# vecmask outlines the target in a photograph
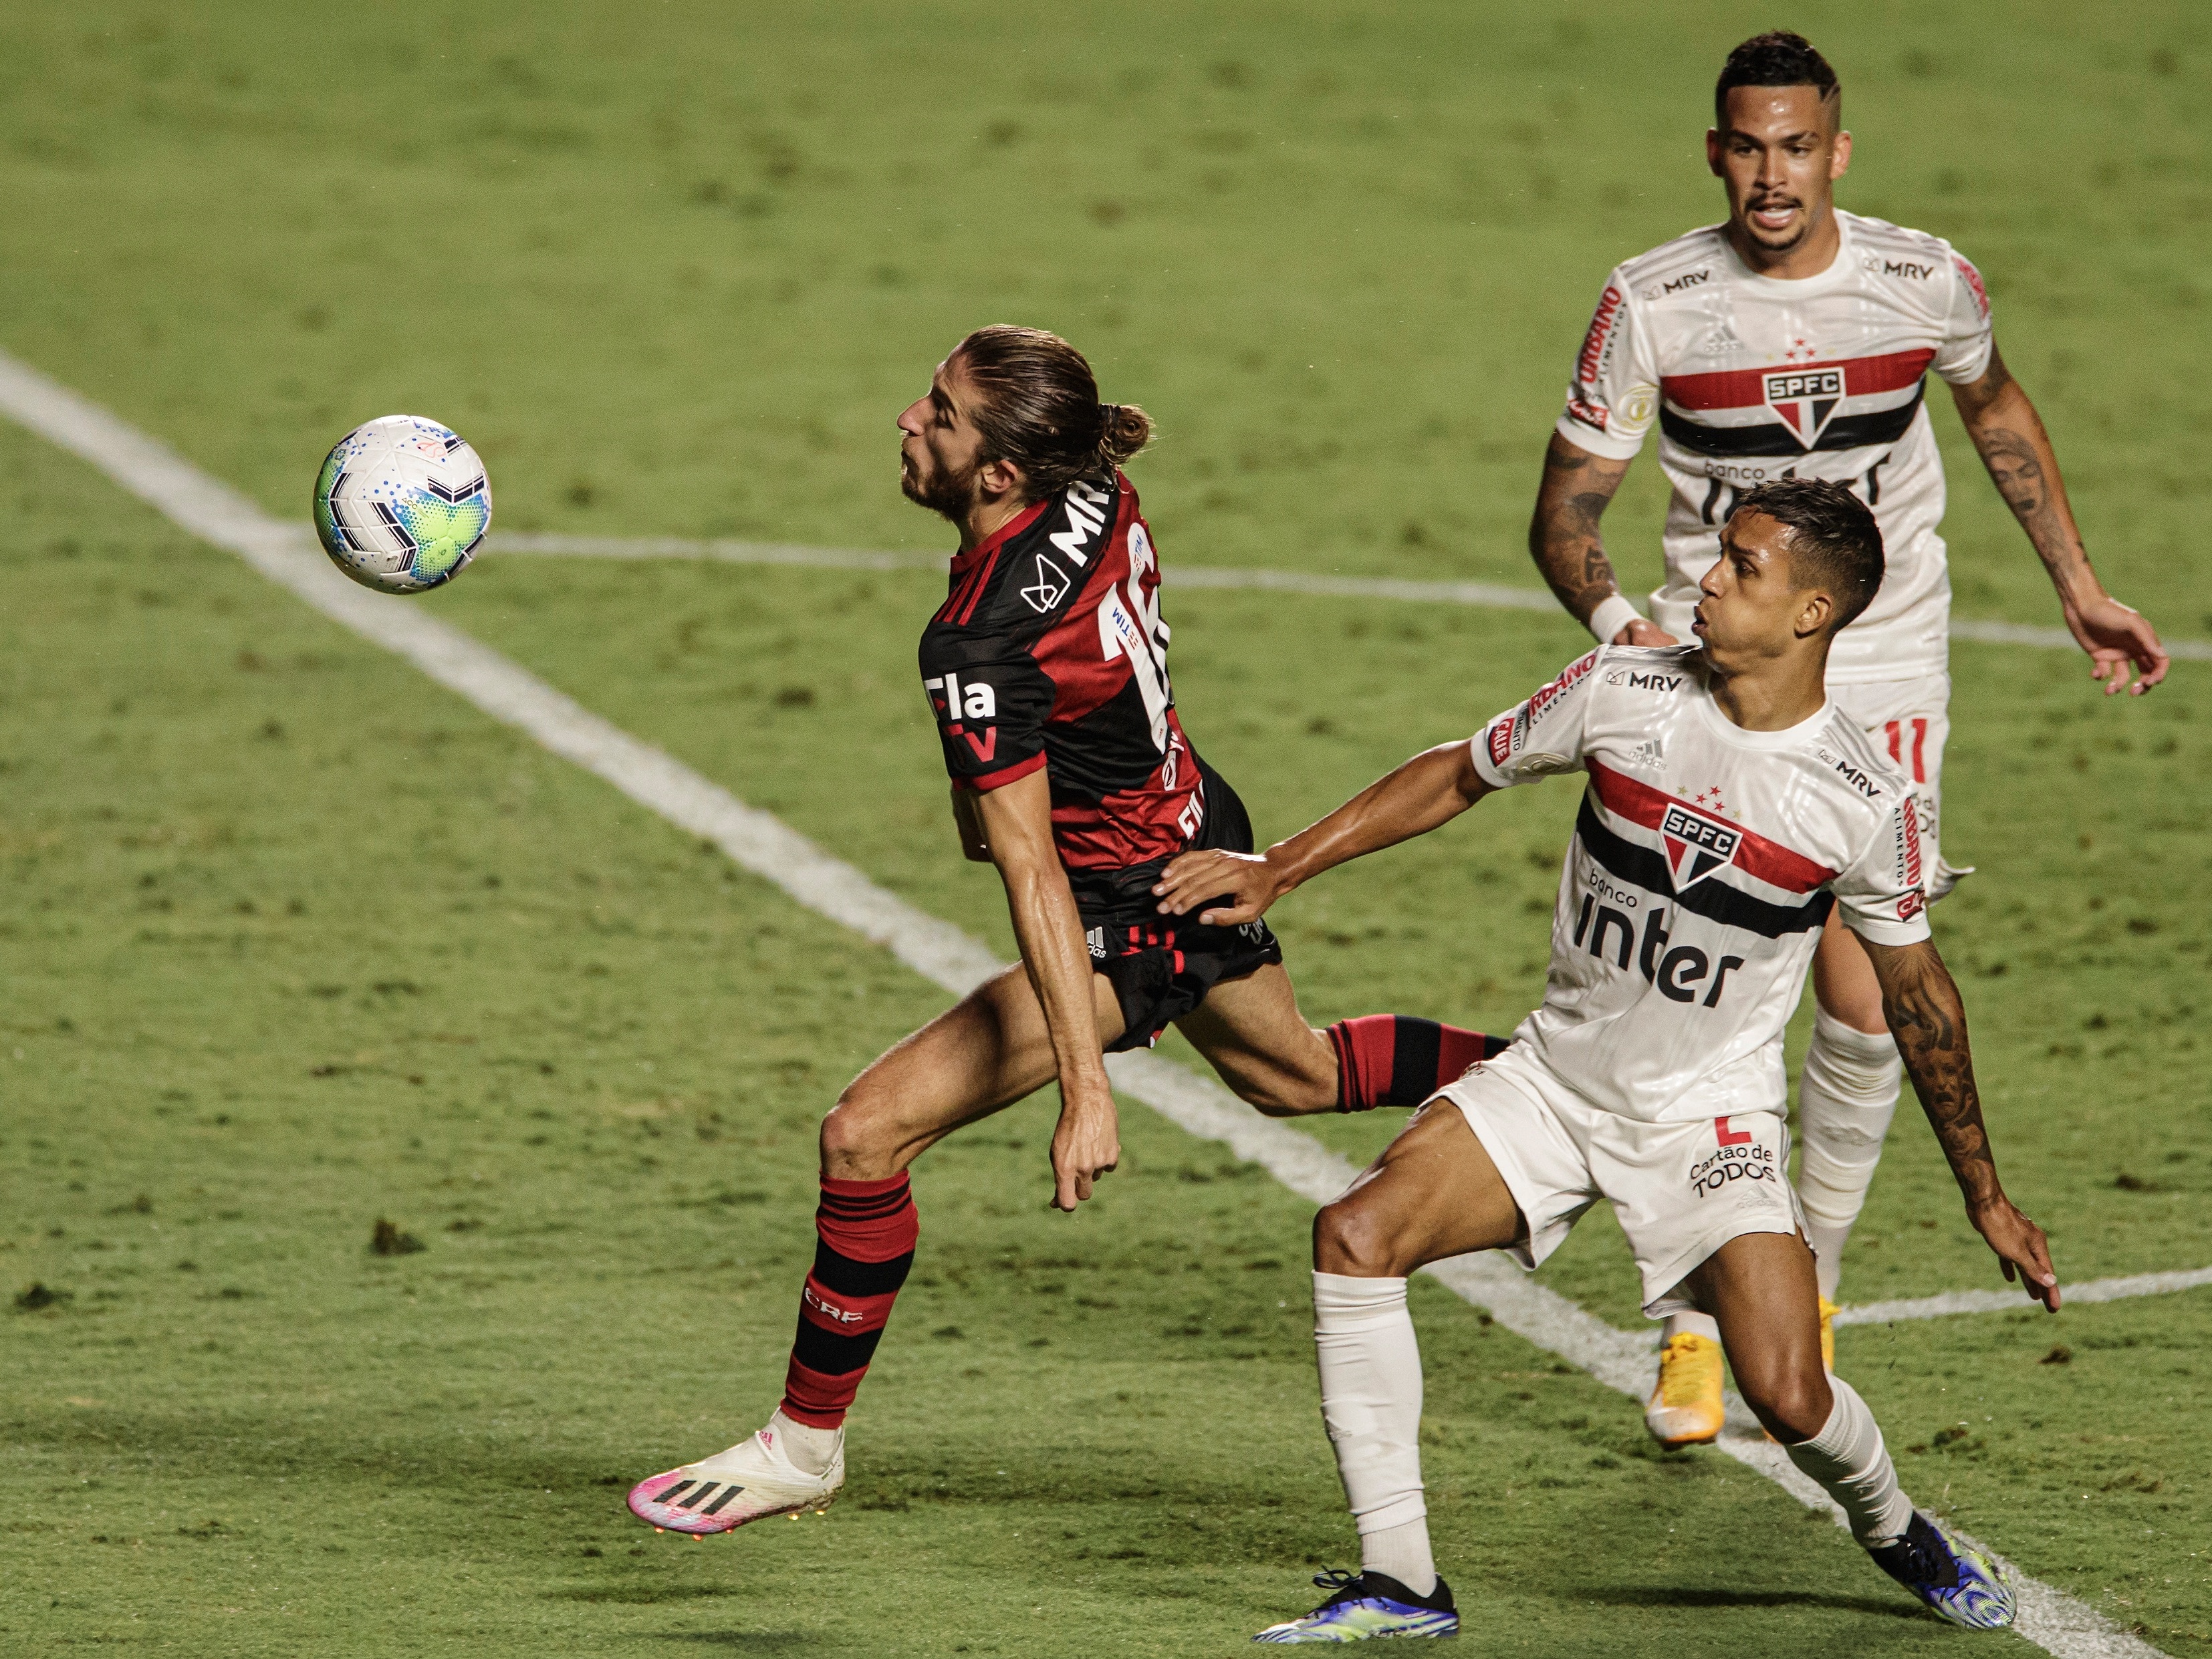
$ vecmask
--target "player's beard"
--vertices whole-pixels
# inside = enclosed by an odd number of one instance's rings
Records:
[[[1761,232],[1751,217],[1752,212],[1759,208],[1785,204],[1780,201],[1764,200],[1746,205],[1741,220],[1747,239],[1764,252],[1771,255],[1785,255],[1794,251],[1808,237],[1813,226],[1812,216],[1802,202],[1793,198],[1787,200],[1786,204],[1799,210],[1801,216],[1795,231],[1778,240]]]
[[[981,464],[966,468],[940,467],[924,478],[912,465],[902,466],[902,490],[909,500],[957,525],[963,522],[975,502],[976,480],[981,470]]]

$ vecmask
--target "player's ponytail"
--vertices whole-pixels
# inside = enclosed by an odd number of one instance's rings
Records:
[[[1139,406],[1101,402],[1094,374],[1084,355],[1065,340],[1043,330],[993,325],[969,334],[951,354],[973,391],[970,416],[983,436],[982,461],[1007,460],[1022,469],[1030,501],[1055,495],[1074,482],[1102,479],[1139,452],[1152,436],[1152,421]]]
[[[1149,441],[1153,429],[1150,416],[1138,405],[1124,404],[1102,404],[1102,434],[1097,448],[1101,471],[1117,468],[1143,449]]]

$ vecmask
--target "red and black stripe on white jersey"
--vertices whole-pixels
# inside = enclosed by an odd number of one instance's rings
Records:
[[[1656,424],[1673,498],[1663,538],[1668,579],[1652,601],[1651,620],[1679,639],[1688,637],[1700,580],[1717,556],[1719,533],[1741,492],[1792,475],[1846,483],[1874,509],[1885,541],[1886,577],[1872,605],[1836,640],[1827,667],[1830,684],[1914,679],[1942,672],[1947,660],[1948,586],[1940,526],[1945,499],[1943,472],[1923,395],[1929,374],[1963,386],[1986,374],[1993,349],[1987,294],[1973,265],[1939,237],[1837,210],[1837,255],[1824,272],[1789,281],[1754,272],[1735,253],[1723,226],[1705,227],[1617,266],[1607,281],[1577,360],[1557,431],[1563,440],[1613,461],[1633,458]]]
[[[1717,457],[1798,456],[1818,451],[1846,451],[1898,443],[1908,430],[1924,396],[1925,374],[1936,356],[1932,349],[1917,347],[1876,355],[1768,368],[1664,374],[1660,379],[1662,428],[1672,441],[1697,454]],[[1869,482],[1869,491],[1879,491],[1877,477]]]
[[[1753,731],[1735,724],[1718,704],[1702,649],[1607,647],[1589,654],[1476,737],[1470,755],[1485,783],[1498,788],[1581,771],[1589,779],[1558,892],[1545,1000],[1516,1037],[1595,1103],[1646,1121],[1683,1121],[1727,1110],[1775,1109],[1786,1097],[1781,1042],[1825,925],[1834,913],[1864,939],[1892,946],[1928,938],[1916,804],[1911,782],[1832,702],[1785,729]]]
[[[1170,631],[1160,617],[1158,562],[1133,489],[1119,471],[1110,478],[1078,483],[1030,507],[983,543],[951,560],[948,598],[921,635],[920,671],[938,724],[947,770],[957,786],[988,792],[1044,768],[1051,786],[1054,842],[1069,869],[1121,869],[1177,854],[1195,839],[1207,808],[1201,772],[1176,716],[1165,656]]]
[[[1583,761],[1591,780],[1577,817],[1577,836],[1590,858],[1618,880],[1713,921],[1772,939],[1822,928],[1834,903],[1826,886],[1839,873],[1774,840],[1618,770],[1592,755]],[[1581,945],[1598,907],[1586,899],[1573,938]],[[1632,922],[1623,920],[1620,967],[1626,968]],[[1594,955],[1607,955],[1601,935],[1589,941]],[[1662,990],[1679,1001],[1689,1000],[1662,979]],[[1656,977],[1656,964],[1647,959],[1638,964],[1647,978]],[[1643,954],[1653,954],[1649,928]],[[1722,987],[1717,979],[1711,994],[1717,1001]]]

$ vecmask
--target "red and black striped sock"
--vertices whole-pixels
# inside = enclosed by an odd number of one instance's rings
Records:
[[[1468,1067],[1502,1051],[1510,1041],[1416,1017],[1375,1015],[1340,1021],[1327,1028],[1340,1067],[1339,1109],[1348,1113],[1382,1106],[1416,1106],[1463,1074]]]
[[[905,1173],[886,1180],[854,1181],[823,1177],[817,1216],[817,1245],[814,1265],[805,1281],[781,1409],[794,1422],[821,1429],[840,1427],[866,1371],[895,1299],[910,1269],[918,1234],[918,1218]]]

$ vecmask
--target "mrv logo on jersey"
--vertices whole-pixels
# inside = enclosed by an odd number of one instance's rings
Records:
[[[1742,831],[1728,823],[1707,817],[1680,804],[1668,804],[1659,827],[1676,891],[1681,891],[1730,863],[1741,841]]]
[[[1765,404],[1794,434],[1804,449],[1813,449],[1845,395],[1844,374],[1840,367],[1773,371],[1762,377]]]

